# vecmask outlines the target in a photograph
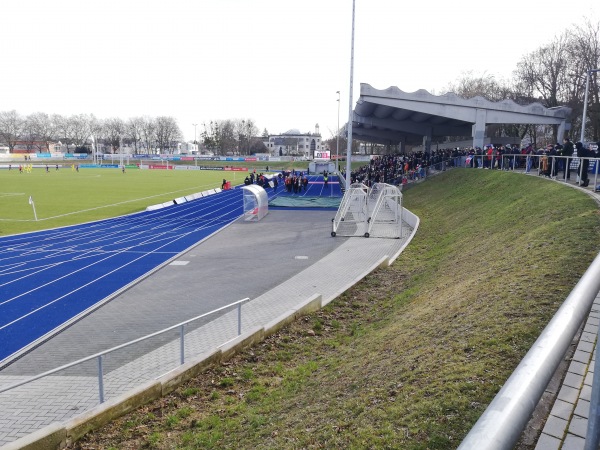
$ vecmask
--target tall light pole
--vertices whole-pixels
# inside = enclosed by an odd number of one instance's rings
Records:
[[[197,154],[198,147],[197,149],[197,137],[196,130],[197,124],[195,123],[191,124],[194,126],[194,152],[195,150]]]
[[[339,127],[340,107],[340,92],[339,90],[335,92],[338,94],[337,104],[338,102],[338,106],[337,127],[337,136],[335,165],[336,169],[336,173],[339,169],[338,163],[339,145],[339,136],[340,132]]]
[[[589,83],[591,74],[596,72],[600,72],[600,69],[589,69],[587,73],[586,81],[586,85],[584,101],[584,105],[582,121],[582,127],[581,132],[580,141],[583,145],[584,141],[584,137],[586,121],[587,106],[588,100]]]
[[[350,77],[349,100],[349,118],[347,126],[347,150],[346,173],[346,189],[350,189],[351,173],[351,158],[352,136],[352,128],[353,110],[352,106],[353,98],[353,80],[354,58],[354,40],[355,18],[355,0],[353,0],[352,15],[352,23],[351,46],[351,58]]]

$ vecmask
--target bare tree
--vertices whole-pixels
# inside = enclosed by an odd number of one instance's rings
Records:
[[[181,139],[182,133],[175,119],[169,116],[161,116],[156,118],[155,123],[155,130],[157,143],[161,153],[166,152],[173,153],[173,148],[177,140]]]
[[[524,56],[518,64],[515,73],[518,80],[532,91],[534,95],[539,96],[544,106],[549,107],[555,107],[568,102],[568,85],[570,80],[568,50],[568,35],[565,32],[548,45]]]
[[[512,92],[509,86],[504,82],[498,81],[493,75],[484,73],[480,75],[475,75],[472,71],[468,71],[461,74],[460,78],[446,87],[446,92],[452,92],[459,96],[467,99],[479,96],[483,97],[491,101],[499,101],[511,97]]]
[[[574,74],[573,75],[572,91],[569,97],[574,100],[568,104],[573,108],[574,117],[582,117],[587,74],[590,69],[600,68],[600,22],[593,23],[587,18],[582,26],[576,26],[571,36],[570,55]],[[597,142],[600,138],[600,97],[598,77],[598,73],[592,73],[589,80],[587,119],[586,128],[587,136]],[[581,130],[581,122],[578,129]]]
[[[145,121],[143,117],[135,117],[129,119],[125,124],[125,134],[130,140],[134,147],[134,153],[138,155],[139,144],[142,140],[144,135],[144,129]]]
[[[226,154],[233,151],[236,147],[237,141],[237,134],[236,136],[234,121],[229,119],[225,120],[219,121],[219,146],[220,154]]]
[[[59,140],[59,143],[64,144],[68,151],[68,146],[70,143],[70,139],[71,133],[70,129],[71,123],[68,118],[58,114],[55,114],[52,116],[52,120],[56,128],[56,135]]]
[[[90,116],[84,114],[80,114],[69,117],[70,127],[69,125],[70,139],[72,144],[79,148],[83,147],[88,140],[91,134],[90,124],[92,120]]]
[[[20,140],[25,123],[24,119],[14,110],[10,111],[0,112],[0,136],[9,148],[9,152],[13,153],[16,142]]]
[[[147,153],[151,153],[156,147],[156,131],[155,120],[149,117],[145,116],[141,118],[141,137],[142,143],[145,148]]]
[[[205,123],[202,124],[204,129],[201,133],[202,141],[203,145],[208,149],[213,152],[218,152],[219,146],[218,138],[219,140],[219,125],[217,121],[213,121],[211,120],[208,125]]]
[[[125,126],[123,120],[119,118],[111,118],[104,121],[103,131],[104,137],[107,142],[111,148],[111,153],[116,153],[119,151],[121,143],[121,138],[123,135],[125,130]]]
[[[39,153],[42,151],[50,152],[50,143],[57,139],[57,126],[48,114],[41,112],[30,114],[26,119],[27,127],[30,131],[31,135],[35,138],[34,145]]]

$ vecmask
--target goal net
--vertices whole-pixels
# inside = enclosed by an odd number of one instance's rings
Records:
[[[370,188],[363,184],[352,184],[345,193],[339,208],[333,221],[332,236],[356,236],[390,238],[400,238],[402,234],[402,194],[398,187],[383,183],[376,183]]]

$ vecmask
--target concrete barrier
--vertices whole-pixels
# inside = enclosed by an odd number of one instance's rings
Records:
[[[263,340],[264,338],[264,332],[263,327],[256,327],[223,344],[219,348],[222,353],[222,360],[227,360],[234,355],[237,351],[253,345]]]
[[[318,310],[322,307],[322,298],[321,294],[315,294],[295,308],[290,309],[268,323],[263,328],[265,337],[275,333],[287,325],[293,322],[302,316]]]
[[[97,429],[109,422],[143,405],[161,397],[162,391],[162,384],[156,380],[152,380],[113,399],[107,401],[73,418],[66,422],[65,426],[67,433],[67,442],[73,442],[79,439],[90,431]]]
[[[162,384],[162,397],[172,392],[183,383],[197,376],[213,364],[218,364],[222,359],[222,354],[221,350],[215,350],[215,351],[198,356],[194,358],[157,379]]]
[[[66,444],[67,438],[67,431],[63,423],[53,423],[39,430],[3,446],[1,450],[43,450],[63,448]]]

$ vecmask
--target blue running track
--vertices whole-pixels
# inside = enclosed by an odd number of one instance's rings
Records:
[[[189,202],[153,211],[149,211],[86,224],[0,238],[0,363],[17,352],[58,329],[67,322],[167,261],[235,220],[243,214],[242,189],[236,188]],[[277,195],[308,195],[312,196],[340,194],[336,177],[330,177],[331,182],[325,188],[320,177],[310,176],[309,189],[299,194],[287,194],[283,185],[278,186]],[[268,189],[269,196],[273,197],[273,189]]]

